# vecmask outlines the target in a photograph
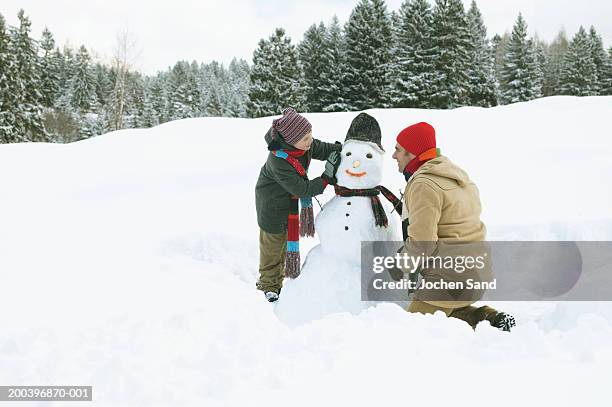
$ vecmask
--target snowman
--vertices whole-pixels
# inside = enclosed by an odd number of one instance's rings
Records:
[[[357,314],[375,303],[361,300],[361,241],[401,241],[399,230],[399,217],[393,210],[393,205],[385,199],[378,188],[382,180],[383,157],[385,153],[381,145],[381,132],[377,121],[370,115],[361,112],[352,122],[343,145],[340,165],[337,172],[336,196],[325,204],[315,220],[315,229],[321,242],[309,252],[303,265],[301,274],[297,279],[285,281],[280,298],[275,305],[275,311],[279,319],[292,327],[338,312]]]

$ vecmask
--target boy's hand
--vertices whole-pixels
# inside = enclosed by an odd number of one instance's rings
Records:
[[[335,176],[341,161],[340,153],[337,151],[332,151],[329,155],[326,162],[325,166],[325,170],[321,177],[326,180],[330,184],[335,185],[337,181]]]

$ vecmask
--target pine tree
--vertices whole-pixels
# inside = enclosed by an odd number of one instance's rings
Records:
[[[565,31],[561,30],[557,36],[549,46],[546,59],[546,64],[544,68],[543,91],[542,89],[543,96],[549,96],[559,94],[559,80],[561,68],[564,57],[569,45]]]
[[[390,60],[390,47],[391,39],[390,18],[383,0],[361,0],[353,10],[345,27],[346,49],[346,59],[343,88],[345,93],[345,108],[349,110],[359,110],[384,107],[389,104],[390,98],[388,94],[388,72]]]
[[[593,26],[591,26],[589,32],[589,37],[591,49],[592,59],[596,67],[597,80],[599,89],[600,92],[602,88],[605,88],[606,70],[606,65],[608,56],[604,48],[602,39]]]
[[[298,47],[298,51],[303,72],[303,76],[302,91],[304,96],[305,102],[303,110],[314,112],[321,112],[323,108],[323,103],[321,95],[321,80],[324,69],[326,46],[325,42],[326,38],[326,26],[321,22],[318,26],[314,24],[308,28],[304,35],[304,38]]]
[[[60,79],[58,62],[54,54],[55,44],[52,34],[47,28],[45,28],[42,35],[42,39],[40,43],[40,48],[42,53],[41,58],[41,91],[43,99],[43,105],[48,108],[52,107],[59,92],[59,81]]]
[[[124,128],[137,128],[142,119],[142,115],[144,111],[145,97],[145,89],[144,80],[142,74],[138,72],[128,72],[126,79],[126,100],[125,111],[126,115],[124,124]]]
[[[99,135],[114,130],[114,125],[112,117],[112,110],[113,84],[110,69],[106,66],[97,62],[91,69],[94,91],[93,98],[94,98],[92,106],[96,113],[96,118],[93,130],[94,134]]]
[[[7,143],[19,141],[15,120],[15,110],[16,106],[15,93],[14,63],[10,49],[10,39],[7,30],[4,17],[0,13],[0,143]]]
[[[50,83],[54,81],[54,75],[57,85],[57,89],[54,96],[49,97],[45,103],[52,102],[45,110],[44,115],[45,126],[49,136],[49,140],[55,142],[71,142],[83,138],[80,132],[84,126],[82,119],[72,106],[72,77],[75,71],[75,59],[71,49],[68,47],[64,47],[64,53],[58,48],[51,50],[51,43],[50,38],[43,33],[43,41],[48,41],[49,44],[44,47],[49,50],[41,54],[47,58],[41,58],[43,64],[46,64],[47,68],[42,70],[42,78]],[[54,93],[49,91],[48,96]],[[44,87],[43,88],[43,96],[45,96]]]
[[[604,95],[612,95],[612,46],[608,50],[608,55],[607,62],[605,67],[604,81],[603,79],[601,94]]]
[[[585,29],[581,26],[579,30],[575,35],[570,44],[564,59],[560,79],[560,93],[565,95],[586,96],[592,96],[599,94],[599,85],[597,75],[597,67],[594,62],[591,47],[591,42]]]
[[[80,114],[84,114],[95,110],[95,103],[96,99],[95,90],[94,78],[92,74],[90,64],[91,60],[87,49],[81,45],[76,56],[76,64],[74,74],[70,81],[72,99],[71,102],[72,107]]]
[[[387,73],[389,78],[389,90],[393,89],[393,84],[394,76],[392,71],[396,66],[395,62],[397,61],[398,48],[400,44],[399,38],[401,26],[402,20],[401,22],[400,10],[397,11],[393,10],[390,14],[390,22],[391,40],[389,48],[389,56],[390,58],[389,69]],[[405,0],[402,5],[406,2],[410,0]]]
[[[62,52],[58,48],[54,53],[54,58],[59,68],[59,77],[60,89],[55,101],[55,108],[65,112],[71,112],[72,108],[71,104],[72,98],[72,89],[70,84],[75,71],[75,61],[74,54],[71,48],[65,45]]]
[[[220,117],[224,116],[223,106],[221,93],[218,87],[214,87],[209,90],[208,100],[206,107],[206,115],[213,117]]]
[[[16,98],[15,123],[19,140],[24,141],[45,141],[49,138],[44,126],[42,114],[43,108],[43,98],[40,91],[41,85],[40,73],[41,69],[35,42],[30,37],[31,23],[24,11],[20,10],[17,15],[20,22],[19,28],[12,29],[10,51],[14,59],[14,80],[16,84],[15,90]]]
[[[200,77],[201,101],[200,111],[203,116],[211,116],[216,117],[223,116],[224,112],[224,99],[225,95],[222,86],[224,79],[224,67],[216,61],[214,61],[207,65],[202,64]]]
[[[235,57],[230,63],[228,70],[229,79],[228,84],[229,85],[227,106],[228,114],[232,117],[247,117],[247,113],[246,109],[248,101],[248,93],[250,85],[250,68],[247,62],[243,59],[237,60]]]
[[[223,65],[215,61],[207,65],[202,64],[200,75],[200,82],[199,86],[202,90],[201,95],[200,111],[203,116],[210,116],[217,117],[224,116],[226,112],[226,108],[227,90],[225,86],[227,74]]]
[[[205,115],[201,108],[200,102],[202,98],[203,89],[199,81],[199,77],[201,73],[201,68],[199,63],[194,60],[189,65],[187,69],[186,87],[189,115],[190,118],[199,117]]]
[[[92,71],[90,54],[83,44],[79,49],[75,57],[73,75],[69,83],[70,87],[71,103],[72,111],[78,123],[79,131],[78,139],[84,139],[95,136],[101,124],[97,122],[97,117],[96,113],[99,109],[95,90],[95,78]]]
[[[76,68],[76,57],[73,50],[69,45],[65,45],[63,49],[62,55],[63,59],[60,72],[63,83],[68,83],[74,75]]]
[[[94,79],[94,84],[95,102],[97,106],[102,107],[106,105],[112,93],[112,89],[113,87],[107,67],[97,62],[92,69],[92,75]]]
[[[473,106],[491,107],[497,105],[497,85],[495,77],[492,54],[487,38],[486,28],[483,21],[482,16],[474,0],[472,2],[467,14],[468,25],[471,38],[470,60],[467,71],[468,79],[468,90],[467,99],[469,104]]]
[[[498,88],[501,81],[501,73],[503,68],[504,62],[505,51],[508,43],[510,39],[510,35],[506,32],[502,37],[498,33],[492,38],[491,43],[491,49],[492,57],[494,61],[494,70],[496,79],[498,83]]]
[[[156,80],[155,78],[147,78],[145,85],[143,110],[138,123],[138,127],[143,128],[148,128],[156,126],[160,123],[159,120],[159,116],[155,110],[151,93],[152,86],[152,82]]]
[[[519,14],[505,51],[504,62],[501,73],[500,90],[500,98],[502,103],[506,104],[532,100],[541,96],[541,74],[539,70],[535,47],[533,41],[527,38],[527,25],[521,14]]]
[[[320,79],[320,94],[322,111],[326,112],[347,111],[344,98],[344,91],[342,87],[345,62],[345,46],[344,37],[337,17],[334,16],[325,34],[324,50],[321,76]]]
[[[534,76],[536,79],[536,85],[538,96],[536,97],[542,97],[542,91],[544,79],[544,72],[547,62],[547,49],[548,45],[545,42],[538,39],[537,34],[531,41],[530,45],[532,49],[534,61],[535,61],[534,72]]]
[[[469,61],[470,43],[470,34],[464,9],[461,0],[436,0],[433,15],[432,43],[435,54],[433,69],[433,80],[431,86],[431,107],[440,108],[453,108],[467,103],[468,78],[467,71]]]
[[[161,124],[168,121],[167,92],[167,75],[160,73],[150,81],[148,95],[151,107],[156,118],[156,121]]]
[[[196,79],[191,77],[190,64],[184,61],[180,61],[175,64],[170,73],[168,84],[168,120],[175,120],[193,117],[194,113],[194,100],[192,100],[192,91],[191,87]]]
[[[396,107],[406,107],[425,108],[430,104],[429,93],[433,78],[434,50],[431,40],[432,30],[432,12],[427,0],[407,0],[402,3],[399,11],[396,32],[394,59],[392,65],[392,83],[390,92],[392,105]]]
[[[279,114],[283,108],[290,106],[299,109],[300,96],[298,92],[300,87],[300,79],[301,75],[298,63],[297,51],[289,38],[285,36],[285,30],[278,27],[268,40],[261,39],[253,55],[253,65],[250,75],[251,86],[249,92],[248,113],[250,117],[256,117]]]

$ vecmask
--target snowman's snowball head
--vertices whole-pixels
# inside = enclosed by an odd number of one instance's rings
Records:
[[[349,140],[343,146],[341,154],[341,162],[336,175],[338,185],[351,189],[355,189],[372,188],[381,184],[382,179],[383,157],[383,152],[372,143],[353,140]]]

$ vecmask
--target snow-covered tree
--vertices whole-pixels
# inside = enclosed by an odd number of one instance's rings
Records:
[[[601,95],[612,95],[612,46],[608,50],[608,56],[605,68],[604,78],[602,86]]]
[[[196,78],[192,77],[192,74],[189,63],[182,61],[178,61],[170,71],[168,82],[168,94],[167,92],[168,102],[167,108],[168,116],[168,120],[174,120],[193,117],[195,112],[199,111],[198,104],[194,104],[192,93],[193,91],[192,87],[196,85]]]
[[[152,87],[151,82],[156,79],[148,79],[145,85],[144,98],[144,107],[139,119],[138,126],[142,128],[148,128],[156,126],[160,123],[159,116],[155,110],[153,103],[153,99],[151,95],[151,91]]]
[[[344,96],[345,92],[342,86],[345,67],[345,40],[337,17],[334,16],[325,33],[324,50],[323,61],[320,82],[320,94],[322,111],[328,112],[332,112],[348,110],[346,108]]]
[[[556,37],[548,47],[546,62],[544,69],[543,92],[542,90],[543,96],[549,96],[559,94],[559,78],[563,60],[569,45],[565,31],[562,29]]]
[[[345,109],[350,110],[359,110],[384,107],[389,104],[388,87],[388,73],[390,58],[390,47],[391,39],[390,18],[383,0],[361,0],[353,10],[345,27],[346,55],[343,89],[345,93]]]
[[[41,90],[44,106],[48,108],[53,106],[56,98],[59,92],[60,77],[58,61],[54,52],[55,50],[55,42],[52,33],[45,27],[40,43],[41,57]]]
[[[201,64],[194,60],[189,63],[188,72],[186,79],[187,80],[186,87],[188,98],[189,111],[190,111],[189,117],[200,117],[205,115],[205,113],[201,108],[202,94],[204,90],[199,80],[201,72]]]
[[[95,111],[95,121],[92,132],[96,135],[103,134],[108,132],[114,130],[113,105],[113,84],[114,78],[109,67],[100,63],[91,64],[91,73],[93,80],[93,94],[92,111]]]
[[[260,40],[258,46],[253,55],[253,65],[250,74],[250,83],[248,113],[250,117],[256,117],[280,114],[283,108],[290,106],[299,109],[300,98],[298,92],[300,88],[300,79],[301,75],[298,63],[297,51],[291,41],[285,34],[285,30],[278,27],[269,38]]]
[[[227,84],[228,88],[227,113],[232,117],[247,117],[247,111],[248,95],[250,84],[250,68],[247,61],[241,59],[239,60],[235,58],[230,63],[228,70],[229,79]]]
[[[604,48],[603,43],[601,37],[592,25],[589,30],[589,37],[591,49],[592,58],[596,68],[597,80],[600,92],[605,87],[604,83],[606,79],[606,67],[608,56]]]
[[[305,102],[302,110],[313,112],[321,112],[323,108],[323,103],[321,95],[321,84],[322,74],[324,70],[326,48],[326,27],[322,22],[318,25],[314,24],[308,28],[304,35],[303,41],[298,45],[298,51],[303,74],[302,90]]]
[[[599,94],[600,87],[597,74],[597,67],[593,58],[591,43],[589,36],[585,29],[581,26],[573,38],[564,59],[560,77],[560,93],[566,95],[587,96],[591,96]]]
[[[14,64],[14,78],[15,84],[13,88],[16,96],[15,103],[15,125],[17,129],[17,135],[20,141],[47,141],[47,134],[43,122],[42,112],[43,108],[43,98],[41,92],[40,62],[36,44],[30,36],[31,22],[21,9],[18,13],[19,27],[11,30],[10,52],[13,56]]]
[[[72,99],[71,103],[74,109],[80,114],[84,114],[93,111],[96,106],[95,81],[90,68],[91,59],[89,53],[85,47],[81,46],[78,51],[76,57],[76,62],[74,74],[70,81]]]
[[[399,41],[399,31],[401,26],[401,22],[400,11],[398,10],[396,11],[394,10],[389,13],[391,36],[391,42],[389,48],[389,58],[390,56],[389,68],[387,72],[389,79],[389,83],[390,89],[392,89],[393,83],[393,70],[397,56]],[[408,0],[404,0],[407,2]]]
[[[10,38],[7,29],[4,17],[0,13],[0,143],[7,143],[19,141],[15,120],[15,111],[16,103],[14,91],[15,82],[14,73],[14,63],[10,49]]]
[[[393,59],[390,76],[392,79],[390,93],[392,105],[396,107],[405,107],[426,108],[430,105],[429,93],[432,85],[435,53],[431,39],[432,31],[432,12],[427,0],[406,0],[402,4],[397,15],[397,25],[395,32]]]
[[[202,64],[200,71],[200,81],[199,86],[201,90],[199,97],[201,98],[200,109],[201,115],[218,117],[226,115],[226,102],[229,90],[227,86],[227,78],[228,74],[223,65],[215,61],[206,65]]]
[[[141,117],[144,111],[145,99],[145,87],[143,75],[138,72],[130,72],[127,77],[126,99],[125,118],[125,128],[138,128],[141,121]]]
[[[533,56],[535,60],[535,71],[534,71],[539,90],[539,96],[537,97],[542,97],[542,90],[544,79],[544,71],[547,64],[547,52],[548,44],[540,39],[536,35],[531,41],[531,46],[534,54]]]
[[[430,107],[441,108],[451,108],[467,104],[468,77],[467,70],[469,61],[470,43],[470,34],[464,9],[461,0],[436,0],[433,12],[433,19],[432,42],[435,54],[433,68],[433,79],[431,85]]]
[[[113,87],[109,72],[109,70],[106,66],[99,63],[96,63],[92,68],[92,73],[94,80],[94,84],[95,102],[97,106],[103,106],[107,104],[112,93],[112,89]]]
[[[500,90],[500,98],[502,103],[506,104],[532,100],[541,96],[542,83],[541,82],[541,73],[539,69],[534,42],[527,37],[527,25],[521,14],[519,14],[505,51],[504,62],[501,73]]]
[[[156,120],[151,119],[151,122],[165,123],[168,119],[168,108],[167,106],[168,100],[166,88],[166,75],[160,74],[150,80],[147,95],[149,103],[154,115],[156,116]]]
[[[497,80],[499,88],[499,82],[501,82],[501,73],[503,68],[505,52],[508,43],[511,36],[506,32],[503,36],[496,34],[491,40],[491,50],[492,56],[494,63],[494,68],[495,76]]]
[[[70,83],[74,75],[76,63],[73,50],[68,46],[64,46],[63,50],[56,49],[54,53],[54,58],[59,67],[59,76],[60,88],[57,96],[55,100],[55,107],[65,112],[68,112],[72,110],[71,102],[72,100],[72,90]]]
[[[467,100],[469,105],[488,107],[497,105],[497,86],[494,69],[494,62],[487,36],[486,28],[483,21],[482,16],[474,0],[472,2],[467,14],[467,20],[472,46],[469,53],[469,61],[467,70],[468,80]]]

